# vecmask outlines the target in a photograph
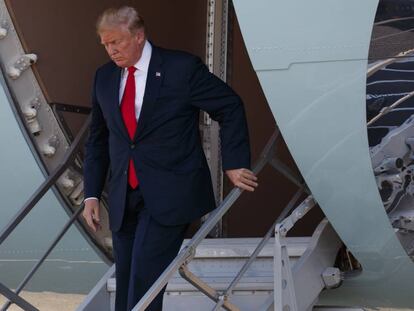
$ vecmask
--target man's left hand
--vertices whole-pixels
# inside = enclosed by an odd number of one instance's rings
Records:
[[[254,174],[253,172],[249,170],[244,168],[242,168],[238,169],[226,170],[225,172],[228,177],[235,186],[243,190],[251,191],[251,192],[255,190],[255,189],[258,185],[257,181],[258,179]]]

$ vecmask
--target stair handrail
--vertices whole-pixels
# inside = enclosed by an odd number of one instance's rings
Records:
[[[287,217],[288,214],[292,211],[300,197],[306,192],[303,188],[299,188],[283,210],[276,220],[268,230],[248,259],[244,264],[225,291],[219,296],[220,300],[218,301],[212,311],[218,311],[223,306],[225,301],[230,299],[232,295],[234,289],[245,273],[252,264],[266,244],[272,236],[275,230],[276,225],[280,222]]]
[[[77,210],[75,212],[65,224],[64,226],[54,239],[42,256],[36,263],[32,268],[26,275],[24,278],[14,291],[14,294],[18,296],[37,271],[41,266],[52,251],[61,240],[66,233],[71,227],[71,226],[77,219],[80,214],[84,208],[84,203],[82,203],[81,207]],[[6,311],[12,303],[16,303],[12,299],[8,299],[4,304],[1,309],[1,311]]]
[[[195,254],[196,248],[214,227],[222,218],[244,191],[238,188],[234,188],[225,198],[221,204],[210,215],[186,246],[182,248],[176,257],[164,271],[141,299],[131,311],[144,311],[167,284],[173,275],[179,270],[181,274],[190,273],[186,269],[187,264],[194,258]],[[273,160],[276,148],[276,144],[280,133],[277,128],[266,145],[253,169],[254,174],[258,174],[264,167],[268,163],[290,180],[301,187],[305,192],[309,192],[302,179],[281,163]],[[238,310],[237,307],[231,304],[222,296],[217,295],[206,285],[202,291],[203,284],[201,280],[194,277],[190,277],[186,280],[194,285],[208,296],[227,310]],[[230,293],[248,267],[253,261],[260,251],[256,251],[266,243],[260,243],[255,251],[252,255],[253,259],[248,261],[242,268],[239,273],[228,288]],[[281,215],[284,219],[289,211],[286,207]],[[199,281],[198,285],[193,283],[190,279]],[[287,207],[291,210],[292,200]],[[294,198],[299,196],[297,192]],[[263,238],[267,239],[267,235]]]
[[[62,161],[53,171],[48,177],[38,188],[33,194],[26,202],[23,206],[13,217],[5,227],[5,228],[0,231],[0,246],[14,230],[17,226],[56,182],[58,179],[65,171],[70,165],[75,158],[79,150],[82,145],[81,143],[85,136],[89,127],[91,117],[90,115],[83,125],[80,131],[71,145],[67,152],[66,152]]]
[[[58,179],[72,163],[76,158],[77,154],[88,131],[89,125],[92,117],[89,115],[67,152],[65,154],[62,161],[53,171],[26,202],[23,206],[13,217],[0,233],[0,245],[4,242],[46,193],[54,186]],[[0,293],[8,299],[1,309],[1,311],[6,311],[12,302],[26,310],[31,311],[37,311],[37,309],[19,295],[20,292],[33,276],[44,262],[50,253],[62,238],[69,228],[74,223],[84,207],[84,203],[74,213],[49,246],[44,254],[32,268],[14,292],[0,282]]]

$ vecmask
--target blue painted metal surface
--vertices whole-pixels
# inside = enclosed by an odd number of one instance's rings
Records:
[[[334,305],[387,306],[414,307],[412,293],[414,289],[414,266],[394,233],[384,209],[373,174],[368,146],[366,122],[366,81],[367,59],[373,22],[378,4],[378,0],[316,0],[312,1],[288,0],[262,0],[256,1],[234,0],[235,9],[249,55],[274,116],[293,157],[315,198],[341,238],[362,265],[363,273],[357,277],[349,279],[338,289],[325,292],[323,302]]]
[[[5,88],[4,80],[0,77],[0,199],[0,227],[4,227],[43,181],[44,177],[27,143],[10,106],[11,100]],[[53,239],[68,219],[68,217],[53,192],[49,191],[28,216],[0,247],[0,282],[14,289],[19,284],[25,275],[42,255]],[[85,240],[76,227],[72,227],[48,258],[43,266],[29,283],[26,289],[32,291],[47,291],[67,293],[87,293],[105,272],[107,267]]]

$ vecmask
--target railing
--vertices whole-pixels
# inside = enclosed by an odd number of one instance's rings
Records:
[[[242,193],[240,189],[236,188],[231,191],[222,203],[209,217],[186,246],[185,246],[133,309],[133,311],[141,311],[145,310],[166,284],[176,271],[179,271],[180,275],[199,290],[216,303],[213,310],[218,310],[221,308],[228,310],[240,310],[237,306],[233,304],[229,301],[233,291],[244,274],[249,268],[272,235],[275,229],[276,224],[286,217],[293,208],[303,193],[309,193],[309,191],[304,183],[301,179],[279,160],[275,156],[279,132],[277,129],[265,147],[258,161],[253,170],[255,174],[259,173],[267,163],[268,163],[291,181],[300,187],[274,223],[260,242],[250,257],[242,267],[236,276],[224,292],[220,293],[193,274],[188,268],[189,262],[194,258],[196,248],[207,235],[210,231],[220,220]]]
[[[294,286],[294,282],[287,248],[288,244],[286,238],[288,231],[291,230],[297,221],[305,216],[316,204],[311,195],[310,195],[293,211],[291,215],[275,223],[277,224],[273,227],[275,234],[275,242],[274,271],[275,279],[274,300],[270,300],[274,305],[276,310],[288,310],[297,311],[298,309]]]
[[[294,173],[275,156],[279,134],[277,129],[265,147],[253,171],[256,175],[268,163],[300,188],[295,194],[263,238],[254,251],[225,291],[220,293],[192,274],[188,268],[188,264],[193,258],[195,254],[195,249],[220,220],[242,193],[238,188],[232,190],[219,207],[210,216],[194,236],[186,247],[180,252],[176,258],[167,268],[133,310],[144,310],[157,295],[177,270],[185,279],[213,300],[216,304],[213,310],[218,310],[222,307],[228,310],[240,310],[229,301],[233,291],[244,274],[249,268],[272,235],[277,223],[286,217],[304,193],[309,193],[301,178]],[[90,116],[85,123],[66,154],[62,162],[48,177],[0,233],[0,246],[54,184],[58,179],[75,160],[82,142],[86,134],[90,121]],[[19,294],[67,231],[77,218],[84,208],[83,204],[76,211],[55,238],[43,255],[19,285],[14,292],[0,282],[0,294],[4,295],[8,300],[3,306],[1,311],[5,311],[13,303],[26,310],[32,311],[39,310],[22,298]]]
[[[75,160],[87,132],[91,118],[90,115],[82,127],[69,149],[66,153],[63,160],[28,200],[0,233],[0,245],[3,243],[40,200],[49,190],[53,186],[54,186],[58,179]],[[75,221],[85,206],[82,204],[71,217],[52,242],[43,255],[33,267],[16,289],[14,292],[7,288],[4,284],[0,283],[0,294],[4,295],[9,300],[2,306],[1,311],[5,311],[13,303],[25,310],[31,311],[38,310],[28,302],[18,295],[21,291],[30,280],[57,244]]]
[[[270,228],[265,235],[261,240],[258,245],[249,258],[242,267],[236,276],[226,290],[219,296],[219,300],[216,304],[213,311],[221,310],[219,309],[224,305],[225,301],[230,299],[233,291],[240,280],[245,273],[257,257],[266,244],[272,236],[275,230],[276,224],[277,224],[288,215],[304,192],[304,189],[299,189],[295,194]]]

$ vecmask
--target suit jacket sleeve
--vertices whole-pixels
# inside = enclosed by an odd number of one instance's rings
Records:
[[[220,127],[221,150],[222,156],[222,166],[223,170],[242,168],[250,168],[250,152],[248,128],[243,104],[240,98],[227,84],[211,73],[201,59],[197,57],[192,64],[190,71],[189,84],[190,84],[191,104],[207,112],[211,118],[219,123]]]
[[[84,188],[85,198],[92,197],[100,198],[104,186],[109,165],[108,135],[108,131],[96,94],[97,77],[98,73],[95,76],[92,97],[92,105],[90,131],[85,146],[84,173]]]

